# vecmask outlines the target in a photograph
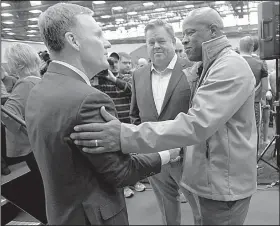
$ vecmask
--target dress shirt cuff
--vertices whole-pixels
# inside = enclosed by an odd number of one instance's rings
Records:
[[[161,160],[161,165],[165,165],[165,164],[169,163],[170,159],[170,153],[167,149],[167,151],[164,151],[158,152],[160,156]]]

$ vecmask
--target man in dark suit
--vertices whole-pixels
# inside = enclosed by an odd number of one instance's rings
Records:
[[[147,24],[145,31],[147,50],[152,62],[145,66],[135,71],[133,75],[132,86],[131,117],[132,123],[137,125],[144,122],[151,121],[159,121],[172,120],[181,112],[188,112],[191,93],[187,78],[183,70],[189,66],[185,60],[175,54],[175,48],[176,41],[174,31],[171,25],[161,20],[157,20]],[[150,183],[153,188],[155,194],[160,208],[164,225],[180,225],[181,221],[180,198],[185,199],[182,193],[179,197],[179,184],[182,173],[182,161],[165,165],[160,173],[149,178]]]
[[[110,44],[104,37],[101,29],[92,16],[93,12],[87,8],[73,4],[59,3],[50,7],[39,16],[39,30],[53,60],[50,64],[41,82],[32,89],[28,98],[25,111],[28,136],[43,179],[45,192],[48,223],[49,225],[128,225],[128,217],[122,187],[134,183],[143,178],[160,172],[162,165],[168,163],[176,152],[163,152],[146,155],[131,156],[120,151],[110,154],[93,155],[84,153],[80,147],[71,142],[69,136],[76,124],[82,124],[92,122],[104,122],[99,112],[100,106],[105,106],[108,111],[116,116],[116,110],[112,100],[105,94],[90,86],[90,78],[109,66],[106,57],[105,48],[109,48]],[[99,142],[95,141],[97,147]]]

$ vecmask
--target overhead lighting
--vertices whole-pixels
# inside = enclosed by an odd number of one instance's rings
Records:
[[[149,6],[153,6],[155,4],[152,2],[147,2],[145,3],[142,4],[146,7]]]
[[[165,11],[165,8],[158,8],[153,11],[159,12],[162,11]]]
[[[183,2],[185,1],[175,1],[179,3]]]
[[[215,1],[215,4],[220,5],[227,3],[224,1]]]
[[[38,27],[38,25],[36,24],[32,25],[28,25],[28,27]]]
[[[117,18],[116,20],[115,18],[115,21],[122,22],[125,20],[121,18]]]
[[[185,8],[193,8],[195,6],[193,5],[185,5]]]
[[[11,32],[6,33],[9,35],[15,35],[15,33]]]
[[[32,37],[36,36],[33,34],[27,34],[27,36]]]
[[[30,10],[29,12],[34,14],[38,13],[42,13],[42,11],[40,10],[35,9],[37,10]]]
[[[96,4],[105,4],[105,1],[94,1],[91,3]]]
[[[14,24],[14,22],[12,21],[3,21],[4,24]]]
[[[2,13],[1,16],[6,17],[13,16],[13,14],[9,13]]]
[[[126,14],[131,15],[136,15],[138,13],[134,11],[133,12],[129,12]]]
[[[122,10],[124,8],[121,6],[115,6],[117,7],[112,7],[112,10]]]
[[[142,16],[140,16],[140,19],[143,20],[149,20],[149,17],[146,15]]]
[[[112,16],[108,15],[105,15],[101,16],[101,18],[110,18]]]
[[[34,21],[38,21],[38,18],[30,18],[27,20]]]
[[[2,29],[4,31],[8,31],[13,29],[10,28],[6,28]]]
[[[41,1],[30,1],[30,5],[32,6],[36,6],[41,5]]]
[[[34,30],[29,30],[26,32],[31,33],[36,33],[38,31]]]
[[[7,7],[12,6],[10,4],[1,2],[1,7]]]

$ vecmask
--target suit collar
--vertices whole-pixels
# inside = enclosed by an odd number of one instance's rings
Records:
[[[62,64],[58,63],[56,63],[55,61],[50,63],[48,68],[47,71],[46,75],[43,76],[46,76],[47,74],[47,73],[62,74],[60,75],[68,76],[83,82],[87,84],[87,83],[77,72]]]
[[[182,67],[183,60],[179,58],[178,58],[175,65],[170,78],[165,95],[161,110],[161,112],[159,116],[163,113],[174,91],[183,74],[183,65]]]

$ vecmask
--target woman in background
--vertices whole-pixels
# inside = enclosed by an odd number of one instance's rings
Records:
[[[28,97],[31,90],[41,79],[40,72],[40,59],[34,48],[27,44],[21,43],[17,43],[8,47],[5,53],[6,60],[10,71],[19,77],[19,78],[14,86],[10,96],[4,105],[7,110],[21,119],[25,121],[25,108]],[[46,223],[45,204],[43,185],[41,176],[37,164],[30,146],[29,140],[25,128],[16,122],[4,113],[1,113],[3,123],[6,125],[7,157],[10,157],[11,162],[16,163],[25,161],[30,169],[34,180],[32,184],[36,183],[36,193],[33,198],[38,200],[39,206],[35,207],[43,211],[42,218],[41,216],[42,223]]]

